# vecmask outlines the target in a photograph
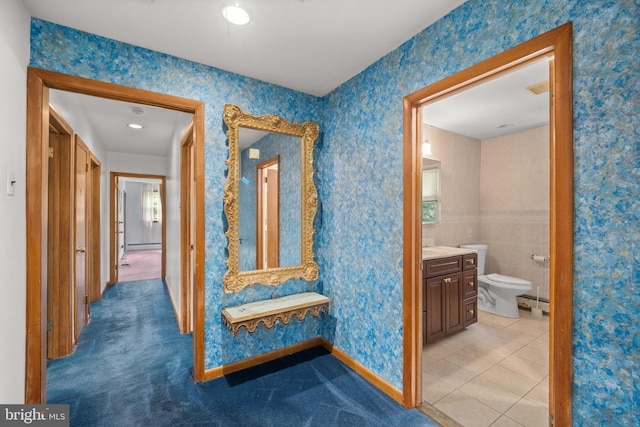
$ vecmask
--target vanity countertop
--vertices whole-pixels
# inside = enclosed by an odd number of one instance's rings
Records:
[[[422,260],[434,259],[468,254],[475,253],[476,251],[472,249],[457,248],[453,247],[441,246],[436,246],[432,247],[426,247],[422,248]]]

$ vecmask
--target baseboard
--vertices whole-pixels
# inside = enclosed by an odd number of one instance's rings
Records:
[[[204,377],[205,381],[213,379],[235,372],[255,366],[314,347],[323,346],[321,342],[322,338],[318,337],[309,340],[252,357],[211,369],[205,370]]]
[[[215,379],[227,374],[235,372],[255,366],[314,347],[322,346],[335,357],[352,369],[376,387],[396,401],[404,406],[402,392],[372,371],[320,336],[312,339],[266,353],[221,366],[216,368],[205,370],[204,377],[204,381]]]
[[[320,338],[322,346],[328,350],[333,355],[360,375],[373,385],[393,399],[404,406],[402,392],[383,379],[378,375],[369,369],[323,338]]]
[[[185,334],[184,328],[182,323],[180,314],[175,303],[174,299],[169,287],[168,283],[164,277],[162,280],[169,295],[169,298],[171,302],[174,312],[177,323],[181,334]]]

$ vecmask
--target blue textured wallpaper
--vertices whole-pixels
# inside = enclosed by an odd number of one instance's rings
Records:
[[[326,339],[401,390],[402,383],[402,98],[406,95],[571,20],[574,27],[575,247],[574,276],[574,425],[639,425],[638,388],[640,300],[634,289],[640,281],[639,256],[639,175],[638,84],[639,8],[637,0],[589,1],[533,0],[528,1],[470,0],[325,97],[319,99],[216,69],[37,20],[32,21],[32,66],[205,101],[206,110],[206,367],[213,367],[309,338],[321,332]],[[277,113],[291,121],[320,120],[322,136],[315,150],[321,216],[316,219],[320,281],[306,284],[293,281],[276,288],[252,287],[236,294],[222,294],[225,240],[222,227],[222,188],[224,180],[225,139],[221,129],[222,104],[233,103],[254,114]],[[321,291],[334,300],[329,316],[250,334],[242,332],[234,339],[220,324],[220,308],[269,296],[273,290],[278,296],[306,290]]]
[[[31,20],[31,66],[112,83],[203,101],[205,105],[205,238],[206,242],[205,267],[205,367],[210,368],[319,336],[322,318],[307,319],[303,322],[293,321],[286,327],[279,325],[259,333],[247,334],[244,330],[235,337],[221,323],[221,309],[225,307],[271,297],[272,291],[277,296],[309,291],[319,291],[318,284],[301,281],[290,281],[276,288],[258,285],[234,294],[223,294],[221,279],[226,269],[225,258],[226,239],[223,227],[223,188],[225,177],[227,150],[222,118],[224,103],[235,104],[254,115],[278,114],[291,122],[320,121],[322,100],[315,97],[182,59],[130,45],[36,19]]]
[[[638,1],[469,1],[328,95],[325,100],[323,148],[318,159],[319,194],[323,204],[322,226],[318,234],[318,255],[324,293],[334,300],[330,321],[325,324],[325,337],[396,386],[401,388],[402,304],[402,97],[571,20],[574,23],[575,191],[574,425],[639,425],[638,390],[640,298],[632,290],[638,283],[639,195],[638,80]]]

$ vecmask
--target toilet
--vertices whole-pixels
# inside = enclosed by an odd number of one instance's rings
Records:
[[[483,311],[510,318],[520,318],[519,314],[517,300],[517,296],[525,294],[532,289],[532,283],[526,280],[509,276],[494,273],[485,275],[484,271],[486,256],[488,245],[484,244],[462,244],[459,248],[471,249],[477,251],[478,257],[477,265],[478,275],[478,295],[477,299],[478,309]]]

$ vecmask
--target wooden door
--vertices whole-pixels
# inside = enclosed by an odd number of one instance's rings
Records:
[[[256,265],[258,269],[279,267],[279,155],[257,165],[257,199],[256,208],[257,212],[256,219]]]
[[[51,106],[50,117],[49,146],[50,150],[48,176],[48,195],[47,260],[47,358],[53,359],[69,355],[73,350],[73,267],[74,263],[73,240],[73,199],[72,195],[74,175],[72,129],[60,115]]]
[[[90,155],[89,179],[90,183],[88,194],[89,198],[88,215],[89,228],[88,263],[89,268],[88,285],[88,295],[91,302],[101,300],[101,248],[100,235],[101,213],[100,197],[101,179],[101,163],[91,152]]]
[[[75,317],[74,337],[77,342],[79,336],[84,326],[88,323],[89,315],[89,308],[87,288],[87,272],[88,268],[87,259],[87,241],[88,237],[87,228],[88,182],[89,151],[80,138],[76,134],[75,155],[75,230],[74,236],[75,242],[75,275],[74,279],[75,287],[74,295]]]
[[[193,144],[194,138],[193,121],[188,127],[181,141],[181,220],[181,319],[180,324],[181,332],[185,333],[193,330],[193,289],[195,282],[195,273],[196,269],[195,256],[196,233],[195,226],[195,203],[195,152]]]

